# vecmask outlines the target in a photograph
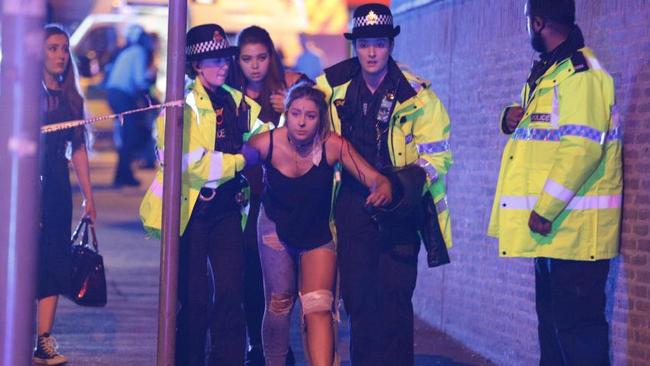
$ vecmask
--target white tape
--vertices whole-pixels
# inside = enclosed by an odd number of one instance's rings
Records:
[[[138,113],[150,110],[171,107],[183,107],[183,100],[177,100],[175,101],[167,102],[142,108],[127,111],[117,114],[106,115],[82,120],[73,120],[41,126],[41,133],[46,134],[61,130],[72,128],[83,125],[96,123],[97,122],[103,120],[119,118],[122,125],[123,123],[123,116],[131,114]]]

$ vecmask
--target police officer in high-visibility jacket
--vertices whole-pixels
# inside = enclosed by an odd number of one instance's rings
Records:
[[[451,245],[451,231],[445,193],[445,177],[451,164],[451,153],[449,147],[449,118],[440,100],[430,88],[430,84],[398,66],[391,56],[395,37],[399,32],[399,27],[394,27],[392,15],[388,7],[378,4],[365,4],[354,11],[352,32],[344,35],[352,41],[356,56],[326,69],[324,74],[317,78],[317,86],[326,94],[330,107],[333,130],[348,139],[365,159],[379,169],[419,164],[427,174],[426,187],[436,204],[440,229],[447,245]],[[408,218],[379,225],[363,206],[369,190],[344,171],[335,210],[337,246],[342,295],[351,326],[351,365],[410,365],[414,364],[413,347],[413,310],[411,300],[416,282],[418,253],[420,242],[416,220]]]
[[[608,324],[604,314],[606,299],[604,290],[609,268],[609,260],[618,254],[622,197],[622,134],[615,108],[613,81],[589,48],[585,47],[582,34],[575,22],[574,0],[528,0],[525,11],[532,46],[540,54],[540,60],[535,62],[521,95],[521,106],[506,107],[501,119],[501,129],[510,136],[504,151],[488,234],[499,238],[499,254],[505,257],[535,257],[536,301],[539,339],[541,351],[540,365],[608,365]]]
[[[245,193],[246,185],[240,173],[245,167],[245,157],[239,153],[247,136],[261,131],[265,127],[257,118],[260,108],[256,103],[224,83],[237,48],[230,45],[222,28],[215,24],[205,24],[190,29],[187,34],[187,75],[193,80],[185,97],[183,124],[182,171],[178,297],[179,305],[176,341],[176,365],[205,365],[206,333],[210,328],[209,365],[242,365],[244,361],[245,339],[245,321],[242,305],[244,291],[243,276],[244,261],[243,252],[242,210],[246,204]],[[163,177],[164,161],[154,179],[141,204],[140,213],[145,228],[156,234],[161,228]],[[159,158],[164,156],[164,117],[158,120],[158,140]],[[208,289],[213,282],[213,293]],[[210,293],[215,303],[210,303]],[[207,272],[213,277],[208,281]]]

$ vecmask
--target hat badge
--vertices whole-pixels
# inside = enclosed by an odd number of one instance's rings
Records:
[[[223,38],[221,34],[220,35],[219,31],[215,31],[213,36],[213,40],[217,42],[219,42],[223,40]]]
[[[379,18],[377,14],[372,10],[365,16],[366,25],[377,25],[379,22]]]

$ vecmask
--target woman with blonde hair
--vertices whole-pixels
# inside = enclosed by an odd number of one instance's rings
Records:
[[[266,366],[284,366],[287,358],[290,321],[290,314],[296,298],[300,298],[306,329],[306,357],[313,366],[331,366],[334,358],[334,336],[332,324],[333,291],[336,268],[336,252],[330,225],[335,165],[339,163],[371,191],[366,200],[369,206],[381,206],[391,203],[392,194],[390,182],[367,163],[346,140],[329,131],[330,122],[323,93],[309,85],[298,84],[288,92],[286,104],[286,125],[256,136],[243,148],[247,157],[257,157],[246,161],[250,165],[261,160],[264,170],[264,189],[258,222],[258,243],[263,273],[266,304],[262,329],[262,340]]]

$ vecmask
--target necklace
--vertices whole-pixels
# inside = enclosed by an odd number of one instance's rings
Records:
[[[294,148],[294,150],[298,153],[302,153],[304,149],[304,153],[308,153],[306,148],[309,147],[313,147],[314,138],[313,138],[309,141],[302,143],[298,142],[291,138],[291,137],[288,132],[287,134],[287,138],[289,142]],[[313,149],[308,149],[311,150]]]
[[[311,155],[313,151],[313,144],[314,138],[310,141],[304,143],[300,143],[291,138],[287,132],[287,138],[289,142],[292,147],[293,153],[293,158],[296,169],[299,173],[301,170],[301,165],[302,161],[306,157]],[[311,159],[309,159],[311,164]]]

